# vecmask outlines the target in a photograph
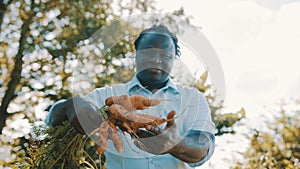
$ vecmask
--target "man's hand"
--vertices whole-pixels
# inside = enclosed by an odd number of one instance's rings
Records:
[[[90,103],[83,99],[79,97],[74,97],[56,105],[50,113],[49,117],[48,125],[52,125],[53,126],[61,124],[64,121],[68,120],[71,124],[79,133],[84,134],[88,134],[94,130],[95,128],[99,127],[103,119],[96,111],[96,107],[94,106]]]
[[[150,127],[152,128],[148,131],[142,130],[138,130],[137,134],[141,139],[135,142],[136,146],[140,147],[139,148],[152,154],[157,154],[155,155],[163,154],[167,153],[183,139],[179,134],[177,130],[177,129],[175,122],[170,129],[166,130],[156,127]]]
[[[174,120],[168,122],[166,127],[163,130],[157,127],[153,127],[149,128],[149,131],[142,130],[138,130],[137,134],[141,139],[135,141],[135,145],[141,149],[150,153],[158,155],[160,154],[164,154],[168,153],[181,160],[188,163],[194,163],[198,162],[206,156],[209,147],[212,141],[206,138],[208,137],[201,137],[201,134],[197,134],[186,136],[185,137],[181,136],[174,121]],[[201,142],[207,142],[204,147]]]
[[[167,119],[173,119],[173,120],[167,122],[166,128],[162,129],[158,127],[154,127],[152,126],[148,128],[148,131],[142,130],[138,130],[137,134],[141,139],[135,142],[136,146],[143,150],[153,154],[161,154],[170,153],[168,152],[184,138],[180,136],[178,130],[173,118],[174,118],[175,113],[170,116],[171,115],[168,115]]]

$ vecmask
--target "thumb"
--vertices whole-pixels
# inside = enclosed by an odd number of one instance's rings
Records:
[[[174,123],[174,117],[176,113],[176,112],[177,111],[173,110],[169,112],[167,116],[167,120],[168,120],[166,127],[163,129],[165,130],[169,129]]]

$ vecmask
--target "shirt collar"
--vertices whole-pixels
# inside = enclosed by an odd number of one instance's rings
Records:
[[[131,81],[130,80],[127,84],[128,93],[137,91],[138,90],[145,90],[151,92],[143,86],[142,86],[140,82],[136,76],[134,76]],[[168,89],[176,94],[180,92],[179,91],[177,87],[173,81],[173,80],[169,78],[168,82],[167,82],[166,86],[165,86],[161,89],[165,91],[167,90],[168,90]]]

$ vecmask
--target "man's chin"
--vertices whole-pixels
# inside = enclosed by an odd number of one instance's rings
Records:
[[[168,75],[168,73],[160,69],[150,68],[152,69],[148,69],[141,71],[143,72],[138,73],[141,75],[139,76],[143,76],[142,79],[146,79],[150,80],[155,83],[158,82],[163,81],[163,79],[165,79]]]

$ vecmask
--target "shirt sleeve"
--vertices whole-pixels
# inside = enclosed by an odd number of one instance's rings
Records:
[[[198,91],[197,90],[197,94],[195,97],[198,99],[195,99],[196,107],[194,113],[197,113],[192,117],[195,117],[195,119],[191,127],[191,130],[198,130],[202,132],[207,132],[213,134],[215,133],[215,126],[213,122],[212,121],[211,111],[209,107],[209,105],[204,95]]]
[[[188,124],[187,125],[189,130],[188,135],[197,135],[199,138],[199,148],[208,148],[208,151],[206,155],[203,159],[196,163],[188,163],[191,167],[195,167],[203,165],[204,163],[210,159],[214,151],[215,147],[215,126],[212,120],[211,113],[211,109],[210,111],[209,105],[205,97],[202,93],[195,89],[193,92],[193,101],[190,101],[194,103],[193,107],[190,112],[193,114],[187,117],[189,122],[192,122]],[[191,92],[190,95],[192,95]]]
[[[51,124],[52,119],[50,118],[52,118],[51,114],[53,114],[57,112],[53,111],[55,106],[66,101],[65,99],[60,99],[62,100],[59,100],[55,102],[51,105],[51,108],[50,108],[46,118],[45,121],[46,124],[49,125]]]
[[[196,163],[188,163],[189,166],[193,167],[197,167],[202,165],[207,161],[210,159],[213,154],[215,147],[215,138],[214,134],[213,134],[206,132],[193,131],[195,130],[191,131],[189,135],[198,135],[199,139],[199,146],[200,148],[204,148],[208,147],[208,151],[205,157],[198,162]]]

